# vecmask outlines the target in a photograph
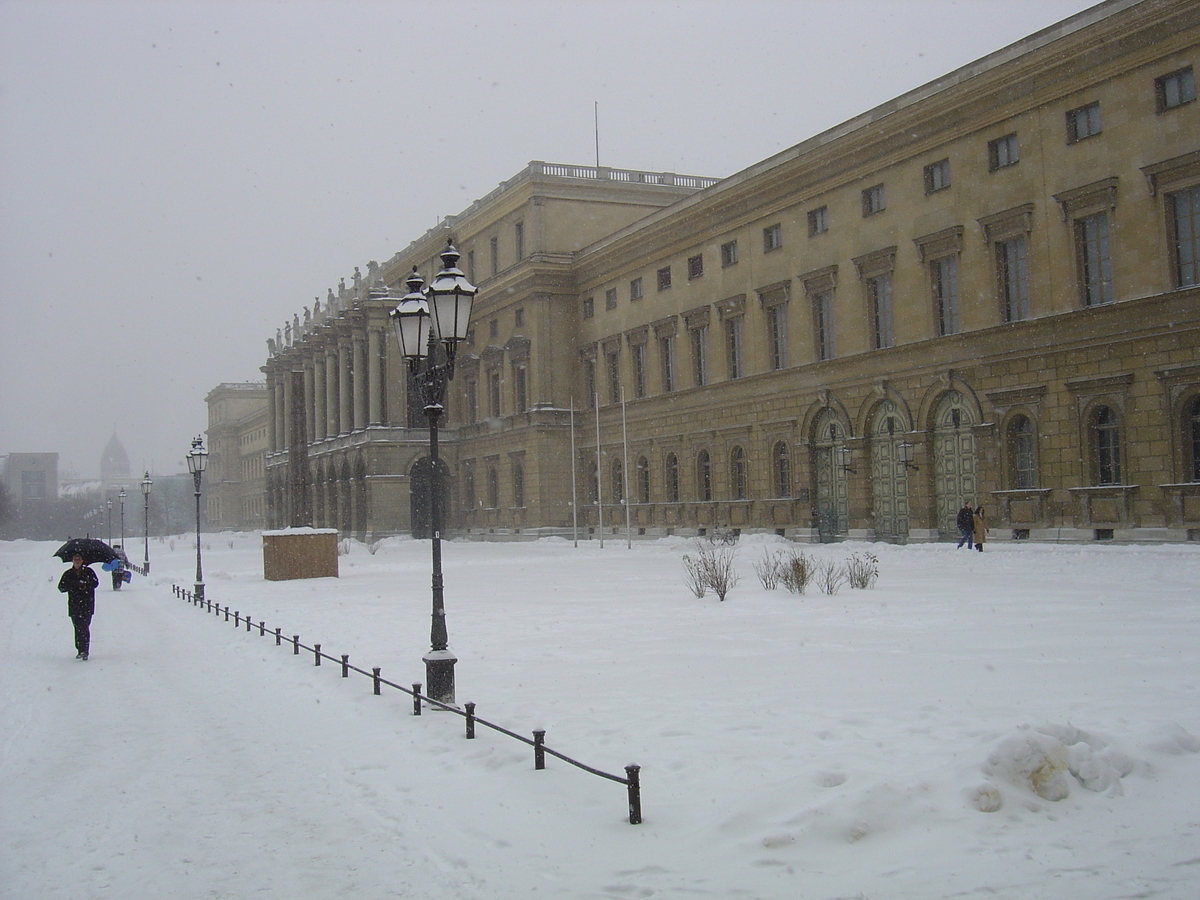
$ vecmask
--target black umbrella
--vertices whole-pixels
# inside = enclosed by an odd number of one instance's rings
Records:
[[[97,563],[106,563],[119,558],[119,553],[113,548],[104,542],[97,539],[87,538],[71,538],[52,555],[60,558],[66,562],[71,562],[75,554],[82,555],[85,566]]]

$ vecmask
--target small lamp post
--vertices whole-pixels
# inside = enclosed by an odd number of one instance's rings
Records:
[[[125,532],[125,518],[124,514],[125,508],[126,492],[123,487],[119,492],[118,496],[120,507],[120,526],[121,548],[124,552]]]
[[[474,300],[478,290],[457,266],[460,254],[449,239],[441,257],[443,266],[427,289],[415,266],[406,283],[408,292],[390,314],[400,352],[419,391],[429,423],[430,443],[430,524],[432,551],[432,591],[431,650],[423,657],[426,667],[426,692],[431,699],[451,705],[455,702],[454,666],[458,659],[449,648],[444,606],[444,589],[441,563],[440,530],[442,526],[441,477],[438,450],[438,421],[444,410],[442,405],[449,382],[453,379],[455,352],[459,343],[466,339]]]
[[[111,547],[112,541],[112,507],[113,505],[111,497],[106,502],[107,513],[106,516],[106,541]]]
[[[204,586],[202,572],[201,543],[201,520],[200,516],[201,480],[206,467],[208,452],[203,445],[202,436],[197,436],[192,442],[192,448],[187,457],[188,468],[194,479],[196,508],[197,553],[196,560],[195,596],[198,601],[204,601]]]
[[[150,564],[148,556],[148,539],[149,535],[148,524],[148,503],[152,486],[152,482],[147,470],[141,483],[141,487],[144,498],[144,528],[145,540],[144,563],[144,575],[150,575]]]

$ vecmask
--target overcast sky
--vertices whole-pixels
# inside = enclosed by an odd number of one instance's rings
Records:
[[[0,453],[58,451],[61,471],[95,478],[104,446],[116,430],[137,472],[179,473],[192,436],[207,428],[206,393],[218,383],[261,380],[268,336],[368,259],[385,260],[447,215],[457,213],[533,160],[586,164],[597,161],[593,103],[599,103],[599,156],[605,166],[727,176],[870,108],[1093,5],[1085,0],[674,0],[577,0],[237,2],[0,0]]]

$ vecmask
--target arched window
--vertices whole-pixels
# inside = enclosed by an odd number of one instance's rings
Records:
[[[707,450],[703,449],[698,452],[696,465],[697,479],[697,496],[699,501],[712,501],[711,461]]]
[[[647,458],[643,456],[637,460],[636,467],[638,498],[638,502],[645,504],[650,503],[650,475],[649,464]]]
[[[785,441],[779,441],[774,447],[772,456],[774,464],[775,484],[776,496],[782,498],[791,496],[791,480],[789,447]]]
[[[615,459],[612,464],[611,473],[612,499],[614,503],[621,503],[624,499],[624,484],[623,465],[621,459]]]
[[[1019,414],[1013,417],[1008,426],[1008,445],[1010,464],[1011,484],[1014,489],[1034,489],[1037,483],[1034,434],[1032,422],[1027,416]]]
[[[676,456],[673,452],[667,454],[665,461],[665,475],[667,498],[669,502],[679,502],[680,498],[678,461]]]
[[[731,452],[730,459],[730,470],[732,494],[734,500],[746,500],[748,491],[747,462],[743,448],[735,446]]]
[[[1095,485],[1111,485],[1120,484],[1122,476],[1121,472],[1119,423],[1116,414],[1110,406],[1100,406],[1094,411],[1092,419],[1092,441],[1095,464]]]
[[[1192,400],[1189,406],[1189,417],[1185,431],[1190,449],[1191,456],[1189,469],[1190,480],[1194,482],[1200,482],[1200,394]]]

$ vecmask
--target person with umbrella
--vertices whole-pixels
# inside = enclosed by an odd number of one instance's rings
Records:
[[[76,552],[72,559],[72,567],[65,571],[59,581],[58,590],[68,594],[68,613],[75,628],[75,643],[77,650],[77,659],[87,660],[89,656],[90,634],[90,622],[94,612],[95,590],[98,585],[98,578],[91,568],[85,565],[82,553]]]
[[[89,566],[97,562],[107,562],[118,557],[115,551],[102,541],[88,538],[75,538],[68,541],[53,554],[73,565],[60,576],[58,591],[68,594],[68,614],[74,624],[77,659],[88,660],[90,641],[90,623],[94,612],[95,590],[98,585],[98,578]]]

